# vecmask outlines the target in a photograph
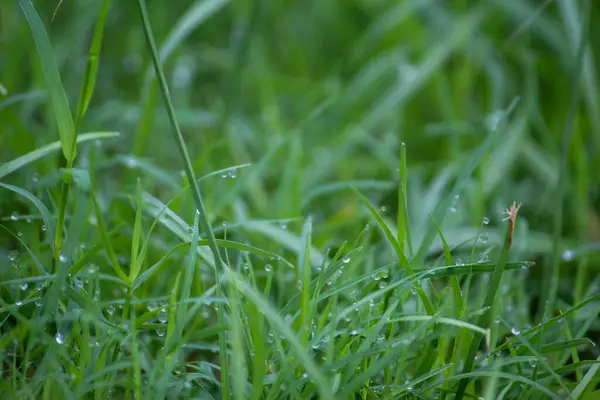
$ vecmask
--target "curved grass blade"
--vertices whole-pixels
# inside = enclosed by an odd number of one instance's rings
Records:
[[[29,0],[19,0],[19,4],[28,21],[33,35],[40,59],[43,73],[45,78],[58,128],[63,154],[68,163],[71,164],[76,156],[76,148],[74,146],[76,134],[72,116],[68,102],[56,64],[52,48],[44,26],[31,1]]]
[[[438,381],[430,386],[423,388],[423,392],[429,390],[446,382],[456,380],[466,380],[471,378],[486,377],[493,377],[506,379],[512,382],[514,381],[523,383],[536,389],[553,399],[558,400],[562,399],[559,395],[551,391],[537,382],[525,377],[504,372],[496,371],[474,371],[474,372],[459,374]]]
[[[414,271],[411,266],[406,256],[404,251],[394,235],[381,216],[365,197],[356,188],[354,191],[363,204],[369,211],[375,220],[396,252],[400,264],[409,275],[414,275]],[[420,284],[416,284],[416,289],[428,314],[433,315],[435,311],[429,298],[423,289]]]
[[[24,155],[0,165],[0,179],[17,170],[31,163],[56,151],[61,148],[61,141],[57,141],[30,152]],[[115,137],[121,134],[118,132],[93,132],[84,134],[77,136],[77,143],[81,143],[92,140],[100,140]]]
[[[0,110],[18,102],[23,102],[37,100],[42,100],[46,99],[47,95],[46,91],[38,90],[16,94],[0,102]]]
[[[0,187],[3,187],[16,193],[24,197],[33,203],[40,213],[43,220],[46,226],[47,234],[49,238],[53,238],[55,229],[55,221],[47,208],[38,198],[28,191],[24,189],[8,184],[0,183]],[[53,251],[54,251],[54,240],[50,239],[49,241]]]

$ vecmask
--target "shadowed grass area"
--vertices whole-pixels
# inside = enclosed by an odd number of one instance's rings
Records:
[[[597,78],[599,9],[593,1],[484,0],[479,2],[426,0],[388,2],[365,0],[303,2],[203,0],[165,3],[91,1],[51,2],[15,0],[0,3],[0,261],[0,398],[361,399],[505,399],[595,399],[600,393],[598,338],[600,219],[600,107]]]

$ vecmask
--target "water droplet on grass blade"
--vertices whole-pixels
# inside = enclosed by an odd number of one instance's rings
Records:
[[[515,327],[514,327],[512,328],[511,329],[511,333],[516,336],[517,335],[518,335],[522,332],[519,330]]]
[[[159,322],[164,324],[165,323],[168,321],[168,313],[165,309],[161,309],[158,314],[157,317],[157,318]]]
[[[115,307],[111,305],[112,306],[108,306],[106,310],[109,315],[113,315],[115,311]]]
[[[570,250],[565,250],[562,255],[563,260],[566,261],[571,261],[574,257],[574,252]]]
[[[165,335],[166,331],[166,330],[162,328],[158,328],[157,330],[156,328],[156,332],[157,336],[162,337]]]
[[[60,333],[57,333],[55,337],[55,341],[59,344],[64,344],[65,342],[65,336]]]
[[[230,169],[228,172],[228,176],[233,179],[235,179],[237,176],[237,169],[233,168],[235,169]]]
[[[26,282],[24,282],[19,285],[19,288],[23,291],[27,290],[28,286],[28,283]]]
[[[352,259],[348,256],[345,256],[342,260],[344,264],[348,264],[351,260]]]
[[[485,216],[482,221],[484,225],[488,225],[490,222],[490,221],[489,217]]]

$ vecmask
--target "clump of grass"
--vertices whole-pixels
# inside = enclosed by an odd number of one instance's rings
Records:
[[[596,216],[588,190],[595,178],[580,160],[569,164],[569,152],[585,155],[582,128],[575,126],[580,84],[596,81],[586,15],[590,4],[562,3],[558,12],[574,41],[568,45],[552,33],[558,17],[547,15],[548,3],[535,10],[527,1],[484,2],[471,10],[435,2],[409,2],[370,9],[375,15],[353,46],[342,43],[349,65],[334,66],[331,80],[311,81],[321,74],[317,54],[302,41],[321,36],[325,28],[303,27],[305,36],[287,32],[287,21],[307,20],[304,9],[288,10],[272,4],[202,0],[179,12],[175,26],[167,26],[158,13],[173,17],[172,11],[149,7],[144,0],[114,8],[105,0],[87,23],[93,28],[83,73],[61,75],[60,46],[53,47],[42,18],[29,0],[18,0],[38,51],[33,67],[50,100],[44,121],[57,129],[58,142],[34,141],[22,152],[8,134],[10,160],[0,165],[1,214],[0,255],[9,261],[0,265],[1,398],[202,398],[243,399],[554,398],[590,399],[597,395],[599,356],[594,344],[600,301],[597,279],[587,283],[594,243],[586,243],[580,225],[570,240],[563,237],[563,208],[569,203],[567,188],[573,186],[573,212],[579,222]],[[501,94],[506,82],[519,82],[500,61],[485,55],[497,33],[485,23],[493,12],[519,20],[507,46],[518,46],[526,32],[572,57],[572,100],[565,124],[559,173],[553,234],[548,236],[534,212],[549,205],[526,195],[531,187],[520,181],[509,167],[525,158],[530,177],[552,180],[553,154],[526,132],[529,125],[548,134],[540,115],[547,103],[536,103],[535,74],[522,47],[528,87],[511,97]],[[127,36],[149,61],[132,88],[144,97],[133,107],[136,124],[130,150],[123,150],[128,132],[86,132],[111,112],[91,99],[107,99],[102,67],[114,68],[102,51],[126,41],[112,37],[110,15],[133,17]],[[221,69],[224,90],[192,84],[177,50],[196,29],[222,30],[220,18],[244,23],[226,51],[203,49],[201,60]],[[481,63],[488,69],[492,112],[480,121],[460,121],[473,110],[463,98],[480,98],[485,91],[469,91]],[[356,5],[318,3],[333,36],[355,35],[352,22]],[[422,63],[410,64],[407,53],[385,47],[405,25],[414,36],[441,38],[432,49],[413,46]],[[198,122],[194,96],[222,91],[225,105],[213,105],[204,123]],[[289,57],[276,62],[265,37],[271,22],[284,37]],[[411,101],[436,98],[444,124],[426,127],[430,115],[411,106]],[[411,136],[410,146],[393,136],[375,132],[419,127],[445,139]],[[18,120],[12,106],[42,98],[33,92],[0,100],[0,114]],[[498,212],[514,197],[527,197],[522,210],[513,202],[504,221]],[[463,137],[475,128],[486,133],[474,149]],[[597,109],[596,94],[582,85],[588,111]],[[80,89],[74,119],[68,99],[73,87]],[[577,260],[577,271],[561,275],[560,263]],[[598,128],[595,118],[579,116],[579,123]],[[281,89],[297,101],[292,106],[281,99]],[[548,277],[549,287],[535,282],[540,273]],[[160,50],[155,40],[169,31]],[[65,2],[56,14],[57,24],[67,6]],[[45,167],[43,174],[30,174],[39,164]],[[431,153],[444,162],[431,166]],[[559,277],[569,289],[559,291]],[[456,70],[445,71],[447,60]],[[401,119],[390,110],[403,110]]]

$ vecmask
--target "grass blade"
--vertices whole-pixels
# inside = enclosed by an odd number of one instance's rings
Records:
[[[28,165],[38,160],[39,159],[49,155],[61,148],[61,141],[57,141],[50,144],[46,145],[12,160],[0,165],[0,179],[18,170],[23,167]],[[94,140],[101,140],[116,137],[121,134],[118,132],[93,132],[84,134],[77,136],[77,142],[81,143]]]
[[[59,133],[63,154],[70,167],[76,156],[76,149],[74,146],[76,134],[72,116],[69,106],[67,98],[55,60],[53,51],[50,42],[43,24],[30,0],[19,0],[19,4],[29,23],[35,42],[42,66],[43,73],[46,81]]]

